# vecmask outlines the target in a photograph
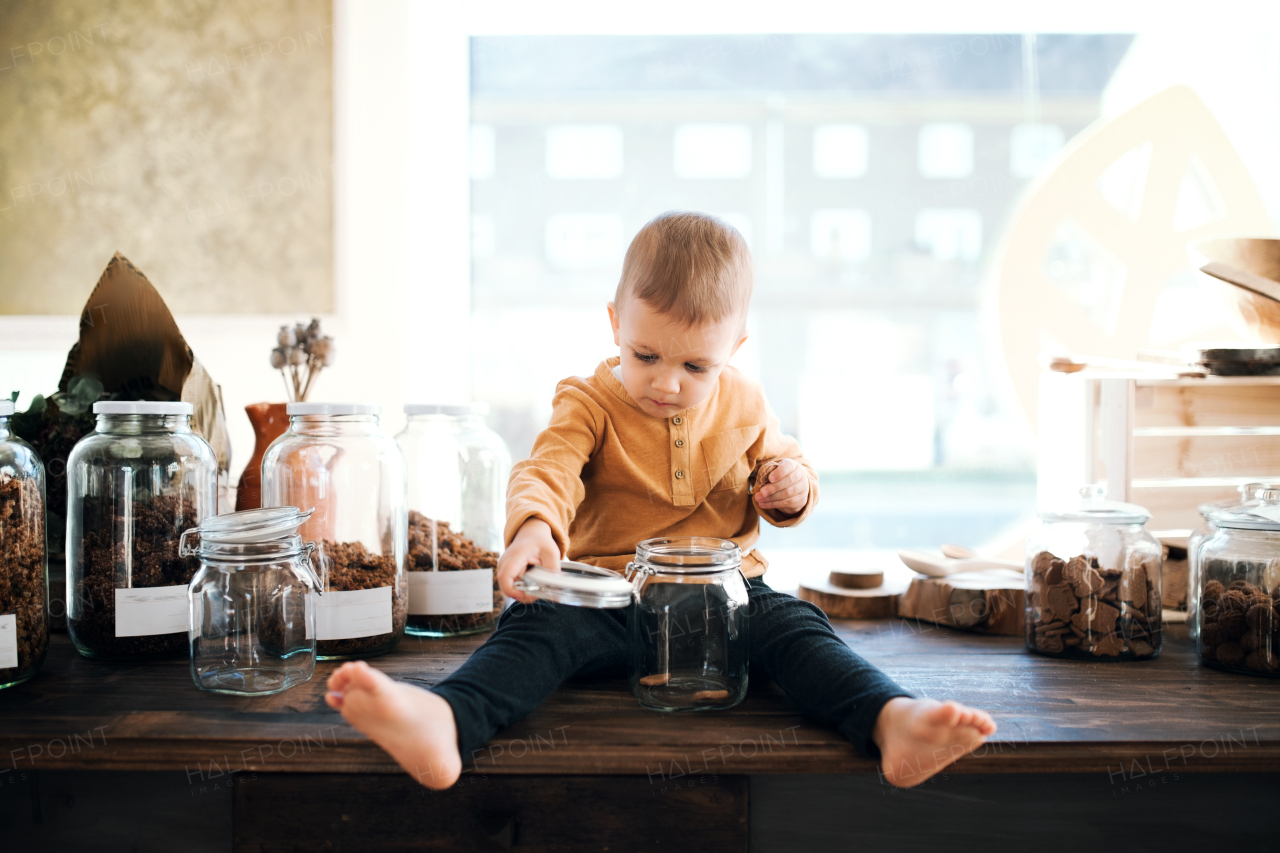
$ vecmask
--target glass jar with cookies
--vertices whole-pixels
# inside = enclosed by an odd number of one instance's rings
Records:
[[[1256,493],[1256,499],[1237,507],[1209,513],[1215,531],[1199,548],[1199,606],[1196,611],[1197,649],[1201,661],[1210,666],[1238,673],[1280,677],[1280,546],[1280,488],[1266,488]]]
[[[1026,641],[1028,648],[1040,654],[1088,660],[1128,661],[1154,658],[1161,650],[1161,544],[1143,527],[1151,514],[1138,505],[1104,500],[1099,487],[1085,487],[1078,502],[1039,514],[1040,526],[1028,539],[1026,558]]]

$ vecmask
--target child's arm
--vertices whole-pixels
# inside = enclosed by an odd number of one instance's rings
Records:
[[[813,467],[804,456],[796,439],[782,433],[778,418],[769,410],[766,430],[762,438],[762,448],[758,457],[761,461],[753,497],[762,516],[771,524],[778,527],[795,526],[805,519],[816,505],[818,497],[818,476]]]
[[[538,435],[530,457],[514,466],[509,483],[507,501],[506,548],[498,561],[497,579],[504,594],[526,603],[533,602],[532,598],[517,591],[511,585],[530,564],[558,570],[560,557],[567,552],[569,526],[585,494],[581,478],[582,469],[598,448],[598,440],[603,428],[603,414],[575,388],[562,385],[553,400],[553,410],[549,426]]]

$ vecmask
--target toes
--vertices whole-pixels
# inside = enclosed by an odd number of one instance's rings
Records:
[[[347,665],[349,675],[346,690],[361,690],[376,692],[390,682],[389,678],[363,661],[358,661]]]
[[[927,717],[929,723],[941,727],[953,728],[959,725],[962,717],[961,707],[958,703],[949,700],[930,710]]]

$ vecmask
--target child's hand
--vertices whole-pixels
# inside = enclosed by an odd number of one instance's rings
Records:
[[[559,571],[561,555],[548,524],[540,519],[531,518],[523,523],[510,544],[498,559],[497,578],[500,588],[504,594],[526,604],[535,602],[535,598],[514,588],[513,583],[531,565],[537,564],[551,570]]]
[[[774,510],[786,514],[795,514],[804,508],[809,498],[809,478],[806,470],[793,459],[782,458],[768,477],[768,482],[756,489],[754,496],[758,506],[762,509]]]

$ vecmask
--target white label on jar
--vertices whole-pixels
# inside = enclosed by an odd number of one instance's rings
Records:
[[[352,639],[391,633],[393,629],[392,602],[392,586],[350,591],[327,591],[315,599],[316,621],[316,639],[320,641]]]
[[[493,569],[446,571],[413,571],[407,573],[409,584],[409,614],[414,615],[447,615],[489,612],[493,609]]]
[[[122,637],[161,635],[188,631],[189,621],[188,587],[184,585],[115,590],[116,615],[115,620],[115,636]]]
[[[16,621],[16,614],[0,615],[0,668],[12,668],[18,666]]]

